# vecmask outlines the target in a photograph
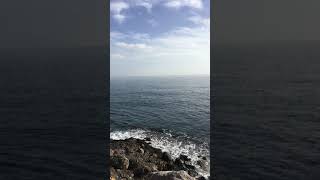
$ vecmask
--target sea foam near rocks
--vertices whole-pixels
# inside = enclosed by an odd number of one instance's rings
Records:
[[[157,132],[148,130],[136,129],[121,131],[114,131],[110,133],[110,138],[113,140],[123,140],[131,138],[139,139],[144,140],[149,140],[151,146],[160,149],[164,152],[166,152],[174,159],[178,158],[181,155],[185,155],[191,159],[192,165],[196,167],[196,171],[201,175],[205,177],[209,176],[210,163],[209,152],[209,145],[206,143],[196,143],[191,140],[188,136],[184,135],[177,136],[172,134],[173,133],[167,131],[161,132]],[[203,158],[208,160],[203,163],[199,163]]]

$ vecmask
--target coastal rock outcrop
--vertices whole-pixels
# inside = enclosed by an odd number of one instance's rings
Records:
[[[174,160],[172,158],[167,152],[163,152],[159,149],[155,148],[150,145],[150,138],[143,140],[130,138],[123,140],[112,140],[110,144],[110,159],[111,163],[110,174],[110,179],[116,180],[121,179],[155,180],[159,179],[168,180],[189,180],[202,179],[203,177],[199,176],[195,168],[191,163],[191,159],[183,154],[178,158]]]

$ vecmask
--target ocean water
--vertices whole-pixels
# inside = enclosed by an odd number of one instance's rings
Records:
[[[139,138],[150,137],[153,146],[168,152],[175,158],[182,154],[188,155],[192,160],[194,164],[200,158],[197,156],[204,156],[209,157],[210,129],[210,80],[209,76],[187,76],[171,77],[127,77],[111,78],[110,89],[110,115],[111,139],[124,139],[132,137]],[[208,175],[208,171],[199,170],[200,173]]]
[[[214,68],[211,70],[214,74],[213,84],[214,88],[215,101],[213,141],[213,147],[212,151],[215,155],[213,159],[215,177],[220,180],[231,179],[259,180],[263,179],[276,180],[307,180],[320,179],[320,127],[320,60],[320,42],[305,42],[280,42],[260,44],[251,44],[216,46],[214,53]]]

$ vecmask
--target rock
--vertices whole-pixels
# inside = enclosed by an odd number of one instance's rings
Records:
[[[206,171],[208,168],[207,164],[205,160],[198,160],[197,163],[202,169]]]
[[[177,158],[174,162],[174,164],[176,168],[174,169],[179,170],[185,170],[186,168],[183,161],[179,158]]]
[[[126,170],[122,170],[118,169],[116,170],[117,174],[117,178],[116,178],[117,180],[119,179],[123,180],[121,179],[129,180],[127,179],[132,179],[134,175],[131,171]]]
[[[198,174],[194,169],[190,169],[189,171],[188,169],[188,174],[193,177],[199,176],[198,175]]]
[[[138,168],[139,166],[139,162],[138,164],[137,160],[133,159],[129,159],[129,165],[128,169],[132,170]]]
[[[170,155],[168,154],[170,153],[164,152],[163,151],[162,158],[163,160],[168,162],[172,160]]]
[[[152,154],[153,158],[158,158],[158,155],[155,153]]]
[[[125,170],[128,169],[129,165],[129,161],[126,157],[119,155],[115,155],[117,156],[113,156],[110,158],[111,162],[111,166],[115,168],[116,169],[121,169]]]
[[[144,150],[141,148],[139,148],[137,152],[138,152],[142,154],[144,154]]]
[[[202,157],[202,160],[207,160],[207,158],[206,157]]]
[[[110,170],[110,179],[113,180],[113,179],[116,180],[117,178],[117,173],[114,168],[111,167]]]
[[[206,178],[202,176],[201,176],[196,179],[198,180],[206,180]]]
[[[119,140],[113,140],[110,144],[110,178],[118,180],[126,179],[127,180],[132,179],[136,179],[145,180],[155,178],[162,179],[173,179],[177,180],[182,179],[187,180],[192,179],[199,176],[196,171],[194,166],[191,163],[191,159],[186,156],[182,155],[174,161],[168,152],[162,152],[161,149],[155,148],[150,145],[144,140],[129,138],[131,139]],[[155,174],[158,172],[160,174]],[[201,160],[201,157],[198,158]]]
[[[194,170],[195,168],[191,163],[189,164],[190,163],[185,163],[185,167],[188,169]]]
[[[134,176],[137,177],[141,177],[146,175],[151,172],[152,172],[152,169],[151,168],[147,166],[142,166],[144,167],[138,167],[138,168],[134,170]]]
[[[189,159],[188,156],[184,155],[180,155],[179,158],[184,161],[191,161],[190,157]]]
[[[194,180],[196,179],[192,177],[185,171],[160,171],[156,172],[153,172],[148,174],[146,178],[146,179],[151,180]]]

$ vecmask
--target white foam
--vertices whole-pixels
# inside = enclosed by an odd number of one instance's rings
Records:
[[[162,133],[145,130],[137,129],[122,131],[115,131],[111,132],[110,137],[113,140],[122,140],[130,138],[144,139],[148,136],[151,140],[150,142],[152,147],[160,149],[164,152],[168,152],[173,159],[178,158],[182,154],[187,156],[191,158],[191,162],[196,168],[197,172],[201,175],[205,177],[209,176],[210,163],[209,158],[209,146],[205,143],[201,144],[197,144],[188,139],[184,137],[173,137],[172,133],[168,132]],[[208,159],[207,166],[208,170],[204,170],[199,167],[196,162],[200,160],[199,156],[205,157]]]

